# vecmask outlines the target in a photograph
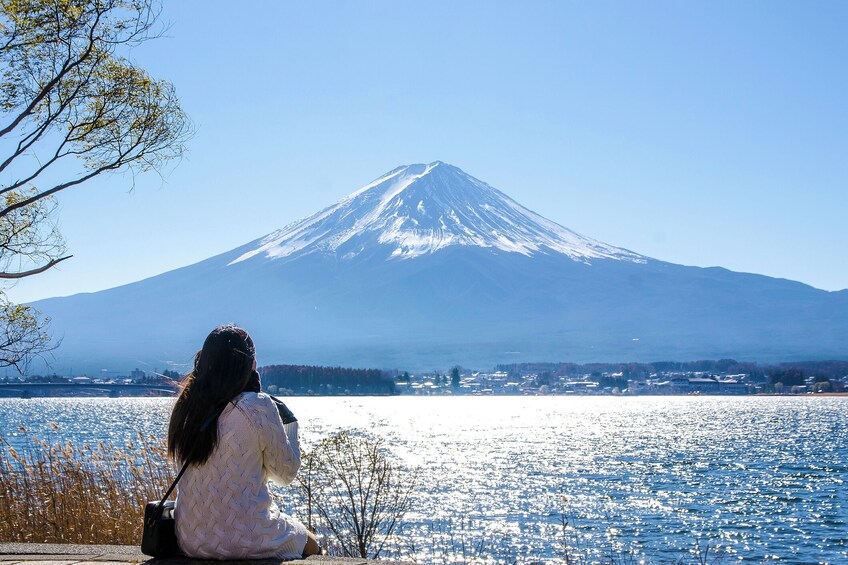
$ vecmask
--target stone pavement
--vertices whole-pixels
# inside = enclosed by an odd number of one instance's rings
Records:
[[[138,546],[92,545],[0,543],[0,564],[5,565],[124,565],[132,563],[140,563],[170,565],[278,565],[282,563],[296,563],[303,562],[312,565],[366,565],[412,565],[408,563],[384,560],[375,561],[364,559],[323,556],[311,556],[304,560],[297,560],[293,562],[282,562],[278,560],[246,560],[216,561],[182,558],[154,559],[142,554]]]

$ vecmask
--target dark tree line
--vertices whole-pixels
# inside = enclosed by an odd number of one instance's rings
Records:
[[[778,383],[780,383],[786,387],[805,385],[805,376],[804,371],[797,369],[786,369],[773,372],[768,375],[768,384],[773,386]]]
[[[806,375],[815,377],[816,381],[837,380],[844,376],[848,375],[848,361],[832,361],[825,361],[790,362],[768,367],[767,374],[771,375],[788,371],[800,371]]]
[[[848,361],[831,360],[827,361],[809,361],[759,365],[754,362],[740,362],[733,359],[720,359],[683,362],[663,361],[648,363],[523,363],[498,365],[495,369],[513,375],[537,373],[540,377],[553,375],[573,377],[590,374],[597,379],[602,379],[605,384],[611,384],[612,377],[602,377],[603,373],[621,373],[616,386],[630,379],[641,379],[658,372],[704,372],[714,374],[748,374],[754,379],[772,384],[778,382],[791,386],[804,384],[805,377],[814,377],[816,382],[837,381],[848,374]]]
[[[336,367],[293,365],[270,365],[259,369],[261,377],[263,388],[273,385],[299,394],[310,393],[341,393],[348,391],[352,393],[373,394],[395,394],[394,380],[391,375],[376,369],[360,369]]]
[[[501,364],[496,366],[496,371],[502,371],[514,376],[534,373],[539,374],[548,373],[548,377],[557,376],[577,377],[587,374],[622,373],[625,379],[630,378],[635,379],[644,378],[655,371],[652,364],[640,363],[592,363],[582,364],[566,362],[548,363],[536,362],[532,363]]]

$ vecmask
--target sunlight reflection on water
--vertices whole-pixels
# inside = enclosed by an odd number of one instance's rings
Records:
[[[568,513],[572,551],[577,544],[597,559],[604,554],[632,552],[650,561],[691,560],[696,543],[724,555],[724,560],[760,562],[772,555],[791,562],[848,563],[848,506],[845,483],[848,478],[848,398],[722,397],[440,397],[291,398],[289,404],[301,420],[302,440],[308,446],[340,429],[353,429],[382,436],[396,458],[421,473],[405,535],[423,562],[446,561],[463,557],[446,549],[452,537],[465,539],[468,556],[478,555],[481,562],[523,561],[530,556],[550,563],[562,558],[562,512]],[[124,442],[138,431],[163,437],[172,399],[86,399],[0,399],[1,434],[12,443],[23,440],[18,424],[44,439]],[[59,423],[60,431],[53,431],[49,422]]]

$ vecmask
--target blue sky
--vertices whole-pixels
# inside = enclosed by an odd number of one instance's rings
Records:
[[[505,192],[529,208],[575,231],[658,259],[689,265],[714,266],[798,280],[829,291],[848,287],[848,108],[848,3],[840,2],[266,2],[234,3],[182,0],[165,3],[162,20],[170,24],[166,36],[135,49],[129,56],[156,77],[172,81],[197,128],[188,157],[164,174],[139,177],[131,194],[129,177],[113,176],[60,195],[60,224],[74,258],[47,274],[20,282],[8,295],[20,301],[113,287],[192,263],[233,248],[319,210],[398,165],[442,159]]]

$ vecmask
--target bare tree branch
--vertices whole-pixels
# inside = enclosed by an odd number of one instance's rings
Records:
[[[18,279],[42,273],[63,261],[70,259],[73,255],[70,255],[51,260],[46,264],[40,267],[26,271],[10,273],[4,272],[0,272],[0,279]]]
[[[394,472],[397,468],[385,452],[382,440],[356,437],[349,432],[341,432],[324,440],[313,450],[301,457],[309,473],[299,481],[300,491],[310,510],[310,523],[312,508],[317,514],[317,523],[331,538],[331,546],[337,552],[350,557],[377,558],[394,535],[410,504],[410,496],[416,479],[413,473],[402,479]]]
[[[128,171],[133,177],[150,169],[160,173],[166,163],[182,158],[193,129],[170,83],[153,79],[121,55],[120,51],[159,36],[154,27],[161,11],[159,0],[0,0],[0,124],[0,222],[0,281],[15,281],[39,274],[70,258],[53,217],[56,193],[83,184],[103,174]],[[28,358],[52,347],[38,312],[9,303],[0,285],[0,366],[22,367]]]

